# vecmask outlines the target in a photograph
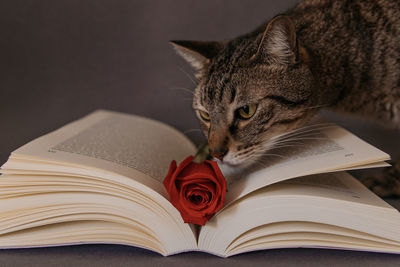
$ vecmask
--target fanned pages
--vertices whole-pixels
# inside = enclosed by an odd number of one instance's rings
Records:
[[[2,166],[0,180],[0,248],[12,248],[92,243],[106,243],[130,245],[152,250],[164,255],[200,250],[224,257],[255,250],[289,247],[321,247],[400,253],[400,216],[398,211],[387,204],[367,189],[343,170],[386,166],[387,154],[366,143],[340,127],[328,123],[312,122],[320,127],[311,127],[314,138],[300,147],[275,151],[281,157],[266,157],[259,168],[251,171],[235,172],[222,168],[228,181],[227,204],[201,229],[184,223],[179,213],[168,200],[162,181],[172,160],[180,161],[196,152],[195,146],[183,135],[174,129],[162,123],[142,117],[100,110],[25,145],[13,152],[7,162]]]
[[[199,247],[206,251],[225,256],[261,249],[291,247],[329,247],[375,251],[400,252],[400,221],[399,212],[368,190],[350,175],[342,172],[296,178],[268,186],[253,192],[235,202],[222,211],[205,226],[201,230],[199,238]]]

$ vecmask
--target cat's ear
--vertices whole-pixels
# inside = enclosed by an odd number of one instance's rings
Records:
[[[272,19],[267,25],[259,41],[259,45],[256,54],[252,57],[260,57],[274,63],[283,64],[292,64],[296,62],[298,53],[297,48],[297,42],[295,26],[289,16],[280,15]]]
[[[192,41],[175,41],[169,41],[173,46],[179,55],[180,55],[194,67],[195,69],[200,70],[204,68],[210,61],[214,57],[223,49],[224,45],[223,43],[219,42]]]

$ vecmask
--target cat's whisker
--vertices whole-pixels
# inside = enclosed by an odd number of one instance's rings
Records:
[[[261,168],[266,168],[270,166],[271,162],[271,158],[261,157],[263,158],[260,158],[254,161],[257,165],[263,167]],[[281,155],[275,154],[271,154],[273,155],[265,155],[268,156],[278,156],[280,158],[286,158]]]
[[[274,145],[284,144],[285,142],[285,144],[288,143],[299,143],[301,142],[296,142],[288,140],[278,140],[272,143]]]
[[[317,124],[308,125],[295,129],[281,135],[290,135],[288,134],[299,132],[305,130],[310,130],[319,129],[321,127],[335,127],[336,125],[332,123],[315,123]]]
[[[306,138],[314,137],[318,137],[321,135],[306,134],[308,135],[301,135],[291,136],[277,140],[273,140],[275,141],[271,144],[279,144],[294,141],[300,141],[302,137],[308,137]]]
[[[187,72],[182,68],[180,67],[178,67],[179,70],[184,73],[195,86],[197,86],[197,81],[195,81],[195,79]]]
[[[263,168],[265,168],[269,166],[263,162],[262,162],[258,160],[259,161],[256,161],[252,164],[255,164],[260,167]]]
[[[308,132],[319,132],[318,129],[314,128],[315,129],[306,129],[291,131],[287,133],[285,133],[272,137],[271,140],[280,140],[293,136],[302,134]]]
[[[291,131],[296,131],[298,130],[312,128],[317,126],[321,126],[334,125],[333,123],[329,122],[319,122],[321,123],[308,124],[296,129],[295,129]]]
[[[301,135],[305,133],[310,133],[319,134],[321,130],[328,129],[336,126],[332,124],[330,125],[324,126],[320,126],[313,128],[297,130],[292,131],[288,133],[283,134],[272,138],[274,140],[283,140],[290,137],[297,136]]]
[[[194,92],[191,90],[187,88],[181,87],[173,87],[169,89],[174,90],[180,90],[191,94],[194,95]]]
[[[283,158],[288,158],[284,156],[283,155],[271,153],[266,153],[268,152],[261,149],[256,149],[251,156],[254,156],[256,158],[268,156],[275,156]]]
[[[298,135],[286,136],[285,138],[281,138],[277,140],[273,140],[277,142],[281,141],[288,140],[289,140],[293,138],[311,137],[326,137],[323,135],[319,133],[321,132],[312,133],[314,132],[306,132],[308,133],[303,133]]]
[[[284,139],[277,140],[276,143],[284,142],[289,141],[294,139],[292,138],[296,138],[296,140],[299,140],[303,138],[314,138],[312,137],[318,138],[322,136],[319,134],[312,133],[308,133],[308,134],[292,136],[288,137]]]
[[[265,148],[263,149],[269,150],[274,149],[276,146],[284,144],[297,144],[297,142],[295,142],[284,140],[276,140],[271,142],[270,142],[263,146]]]
[[[283,145],[275,146],[274,149],[278,149],[286,147],[295,147],[304,146],[307,144],[287,144]]]
[[[297,141],[312,140],[331,140],[330,138],[318,137],[314,138],[310,137],[305,137],[303,138],[298,138],[288,139],[291,141]]]
[[[316,138],[320,137],[320,134],[306,133],[308,134],[298,135],[290,136],[283,138],[275,140],[272,141],[271,144],[279,144],[287,142],[295,141],[299,141],[300,140],[304,137],[310,138],[314,137]]]
[[[301,110],[306,110],[320,108],[327,107],[331,105],[329,104],[320,104],[322,105],[313,106],[304,108]]]
[[[306,133],[318,133],[318,135],[321,131],[322,130],[334,127],[332,126],[320,126],[310,129],[304,129],[300,131],[292,132],[290,134],[286,134],[282,136],[281,137],[281,138],[286,137],[292,136],[294,135],[298,135]]]

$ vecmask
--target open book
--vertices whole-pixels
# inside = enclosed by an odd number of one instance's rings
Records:
[[[250,172],[232,175],[227,174],[228,189],[225,207],[201,228],[184,223],[179,213],[168,200],[162,181],[172,160],[180,161],[196,151],[195,146],[182,134],[165,124],[141,117],[100,110],[37,139],[14,151],[1,169],[0,184],[0,248],[12,248],[91,243],[109,243],[131,245],[155,251],[163,255],[169,255],[187,251],[202,251],[225,257],[250,251],[272,248],[295,247],[322,247],[400,253],[400,213],[368,190],[355,179],[345,172],[335,172],[349,169],[385,166],[389,156],[338,126],[320,127],[316,134],[321,138],[310,138],[311,144],[275,152],[286,153],[284,157],[271,157],[266,167]]]

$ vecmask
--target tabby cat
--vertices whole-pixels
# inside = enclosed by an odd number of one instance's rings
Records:
[[[228,41],[220,42],[188,41],[172,41],[173,47],[198,71],[197,76],[199,83],[195,90],[193,106],[201,123],[201,127],[208,139],[211,154],[222,162],[234,166],[245,166],[252,163],[273,147],[275,138],[303,126],[320,108],[329,107],[335,110],[353,113],[378,120],[386,124],[400,125],[400,0],[304,0],[286,13],[275,17],[252,32]],[[370,181],[372,189],[381,195],[400,195],[399,163],[386,173],[385,183],[379,184]]]

